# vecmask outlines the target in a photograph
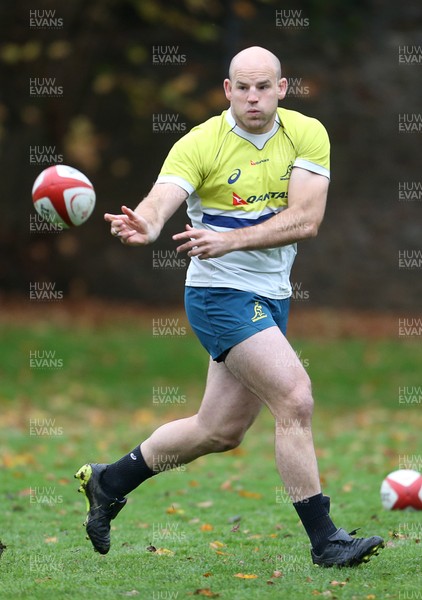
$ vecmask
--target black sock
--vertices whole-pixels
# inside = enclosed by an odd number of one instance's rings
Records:
[[[313,550],[318,554],[322,551],[326,544],[328,537],[334,533],[337,529],[330,518],[328,513],[330,505],[330,498],[325,496],[321,493],[293,504],[310,539]]]
[[[147,466],[138,445],[134,450],[114,463],[108,465],[102,476],[101,481],[107,493],[114,497],[122,498],[141,484],[145,480],[156,474],[156,473]]]

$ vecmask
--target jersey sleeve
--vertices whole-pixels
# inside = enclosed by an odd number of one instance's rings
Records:
[[[330,179],[330,144],[328,134],[325,128],[317,119],[309,118],[304,128],[303,133],[297,148],[297,156],[293,166],[302,168],[324,176]]]
[[[156,182],[159,183],[175,183],[184,189],[190,195],[200,186],[204,178],[204,161],[203,152],[201,152],[201,141],[204,137],[200,127],[196,127],[174,144],[164,162]]]

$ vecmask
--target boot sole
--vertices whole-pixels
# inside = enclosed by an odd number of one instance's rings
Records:
[[[86,504],[87,510],[87,514],[90,510],[90,504],[88,498],[86,494],[86,487],[92,475],[92,468],[90,464],[85,464],[80,468],[74,476],[74,478],[78,479],[81,483],[80,487],[78,488],[78,492],[83,493],[85,497]],[[86,526],[86,522],[85,520],[84,526]],[[88,514],[87,516],[88,519]]]

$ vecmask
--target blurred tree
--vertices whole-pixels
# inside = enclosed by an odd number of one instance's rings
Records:
[[[239,50],[254,43],[265,46],[281,57],[285,74],[300,83],[292,87],[284,106],[318,117],[326,125],[333,143],[333,180],[326,223],[317,241],[306,244],[294,274],[311,290],[314,304],[392,307],[415,307],[419,302],[421,283],[397,269],[397,248],[415,247],[419,230],[415,227],[415,205],[404,208],[397,200],[397,180],[417,178],[418,136],[398,136],[396,125],[397,113],[418,109],[417,68],[398,69],[397,50],[400,40],[413,40],[420,26],[421,8],[415,0],[400,6],[391,3],[381,6],[378,0],[358,0],[351,4],[336,0],[304,0],[288,10],[277,0],[102,0],[58,2],[22,0],[18,5],[3,3],[0,7],[0,166],[2,186],[1,256],[0,271],[4,291],[27,294],[29,281],[51,279],[69,296],[89,294],[138,299],[151,303],[180,302],[183,279],[181,271],[152,270],[152,248],[134,252],[118,245],[109,236],[101,215],[106,211],[116,211],[123,202],[133,206],[151,186],[170,147],[189,127],[223,110],[227,105],[221,86],[230,58]],[[34,179],[43,168],[57,161],[82,169],[95,183],[99,205],[88,223],[79,229],[55,235],[30,232],[31,201],[30,192]],[[155,247],[174,250],[169,233],[183,227],[185,216],[180,210]],[[171,129],[154,127],[154,121],[172,118],[176,121]],[[36,93],[50,81],[48,93]],[[406,293],[398,290],[397,281],[404,282]],[[392,89],[391,82],[398,81],[399,88]],[[402,225],[398,232],[396,224],[400,217]]]

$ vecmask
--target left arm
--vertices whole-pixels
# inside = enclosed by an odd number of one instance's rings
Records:
[[[288,191],[288,207],[270,219],[260,224],[224,232],[217,232],[201,229],[195,229],[187,225],[187,231],[174,235],[173,239],[179,241],[188,240],[177,248],[178,252],[187,251],[189,256],[198,256],[202,259],[218,257],[233,251],[271,248],[283,246],[316,236],[324,215],[329,183],[327,177],[296,167],[292,171]]]

